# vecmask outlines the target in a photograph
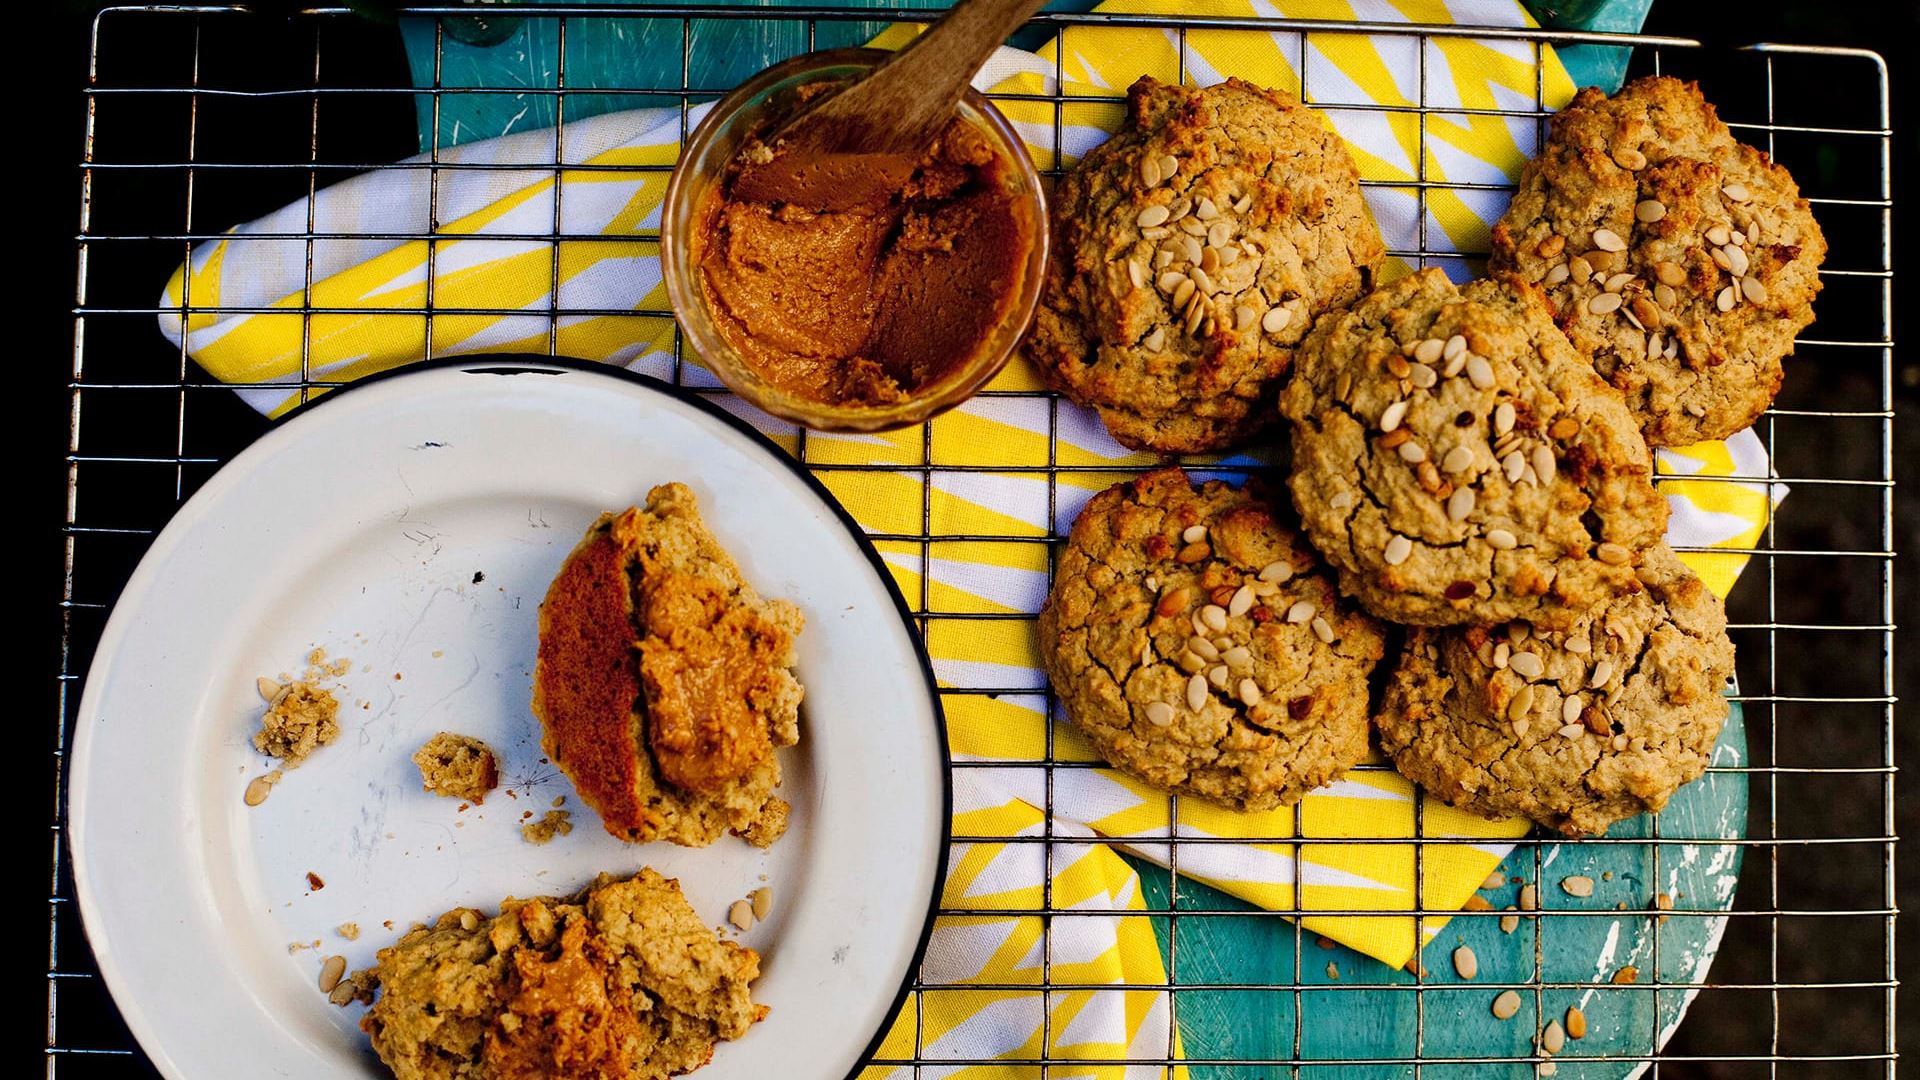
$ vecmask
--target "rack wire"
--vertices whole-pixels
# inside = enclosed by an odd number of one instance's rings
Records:
[[[1770,523],[1730,604],[1752,758],[1717,771],[1743,775],[1753,794],[1744,848],[1747,866],[1718,964],[1705,982],[1651,979],[1646,991],[1705,995],[1675,1042],[1632,1057],[1582,1056],[1580,1066],[1622,1075],[1637,1064],[1665,1076],[1895,1075],[1893,734],[1891,188],[1887,68],[1875,53],[1766,44],[1726,51],[1681,38],[1252,18],[1193,19],[1061,13],[1034,20],[1053,35],[1112,25],[1156,27],[1176,36],[1184,74],[1190,30],[1298,32],[1302,97],[1325,110],[1381,107],[1315,98],[1306,49],[1316,37],[1361,33],[1406,40],[1422,59],[1419,103],[1422,165],[1411,188],[1420,208],[1417,243],[1391,252],[1419,265],[1456,265],[1485,253],[1441,250],[1427,238],[1427,201],[1435,190],[1498,190],[1502,186],[1428,179],[1425,131],[1430,113],[1533,117],[1544,132],[1545,76],[1529,108],[1430,109],[1424,64],[1430,42],[1447,35],[1526,43],[1533,51],[1577,45],[1633,46],[1636,69],[1703,78],[1738,135],[1790,164],[1835,243],[1813,338],[1801,338],[1784,396],[1758,425],[1777,475],[1727,478],[1795,488],[1782,520]],[[322,110],[346,99],[384,109],[424,96],[437,123],[443,99],[501,89],[445,84],[440,76],[448,19],[472,14],[458,5],[407,9],[434,26],[432,87],[343,85],[324,43],[351,14],[346,8],[310,8],[289,20],[236,6],[146,6],[108,9],[95,22],[82,179],[65,532],[66,577],[56,770],[63,772],[80,685],[106,613],[137,559],[176,507],[264,425],[152,330],[161,309],[143,300],[192,246],[238,221],[208,194],[259,184],[289,202],[357,170],[462,167],[432,155],[417,165],[329,158]],[[683,110],[720,89],[697,85],[692,57],[696,23],[755,18],[803,28],[806,47],[824,44],[821,33],[930,17],[918,11],[575,5],[514,7],[513,16],[554,22],[562,60],[555,84],[511,91],[554,101],[556,162],[525,167],[560,175],[570,96],[677,102]],[[53,814],[46,1064],[48,1076],[149,1076],[151,1069],[113,1013],[72,905],[62,788]],[[1169,1033],[1165,1054],[1124,1062],[1173,1077],[1181,1001],[1206,992],[1290,994],[1295,1005],[1290,1052],[1235,1060],[1183,1057],[1195,1077],[1311,1076],[1333,1064],[1309,1053],[1297,1008],[1303,994],[1344,992],[1302,977],[1307,933],[1292,924],[1292,978],[1226,981],[1188,976],[1179,955],[1181,922],[1274,917],[1206,903],[1178,873],[1180,849],[1214,841],[1178,837],[1164,843],[1174,871],[1149,915],[1167,953]],[[929,493],[937,475],[974,469],[1047,477],[1048,535],[935,534],[930,494],[922,499],[919,530],[870,535],[918,547],[922,586],[913,601],[923,634],[959,620],[1033,618],[936,609],[927,572],[941,544],[1051,544],[1059,541],[1057,442],[1040,465],[953,466],[939,460],[929,427],[914,465],[811,464],[820,472],[893,470],[913,475]],[[564,63],[568,25],[602,17],[678,25],[683,48],[678,85],[568,87]],[[1413,994],[1417,1027],[1410,1047],[1336,1064],[1382,1075],[1474,1076],[1480,1068],[1538,1068],[1545,1060],[1527,1051],[1479,1056],[1428,1052],[1428,980],[1417,973],[1404,982],[1371,981],[1363,989]],[[228,47],[254,33],[311,36],[311,66],[266,85],[228,85],[213,76],[213,37]],[[209,155],[208,104],[257,108],[308,134],[305,140]],[[959,762],[958,769],[1018,767],[1043,773],[1048,826],[1040,836],[956,837],[957,843],[1039,844],[1048,860],[1089,840],[1053,830],[1054,775],[1087,764],[1057,760],[1050,728],[1044,757],[1025,762]],[[1084,914],[1054,907],[1050,888],[1032,915],[1046,926],[1040,983],[990,987],[1039,997],[1092,987],[1052,978],[1052,925]],[[919,992],[952,988],[916,980],[914,1054],[878,1062],[918,1078],[986,1062],[927,1057]],[[1806,79],[1844,88],[1850,109],[1805,116],[1783,90]],[[1081,1075],[1052,1056],[1048,1029],[1034,1058],[994,1058],[1012,1076]],[[169,78],[129,67],[121,50],[134,41],[166,49],[178,62]],[[565,308],[556,289],[549,315],[552,350],[560,317],[595,314],[669,320],[668,310]],[[1478,986],[1533,993],[1580,984],[1548,978],[1537,958],[1527,979]],[[1115,98],[1019,95],[1054,105],[1056,153],[1064,112]],[[496,238],[591,243],[602,236],[561,234],[558,185],[553,232]],[[947,695],[1043,696],[1034,687],[949,687]],[[1056,434],[1060,403],[1043,392],[993,391],[992,396],[1043,401]],[[526,312],[437,306],[427,294],[427,341],[436,315]],[[1783,652],[1832,658],[1812,679]],[[313,243],[330,235],[307,231],[282,236],[306,246],[311,294]],[[335,384],[310,375],[303,350],[301,396]],[[1592,840],[1655,848],[1677,837]],[[1564,911],[1534,918],[1545,921],[1619,913]],[[1681,915],[1651,908],[1628,914],[1658,920]],[[1856,1022],[1809,1022],[1842,1009]],[[140,139],[121,116],[146,117]],[[445,235],[426,231],[391,238],[430,241]],[[158,189],[184,202],[142,201]],[[1690,1037],[1704,1025],[1731,1038]],[[1837,522],[1823,533],[1795,519]],[[1072,473],[1132,470],[1074,465]],[[676,336],[674,380],[684,380]],[[1794,946],[1819,941],[1811,960]]]

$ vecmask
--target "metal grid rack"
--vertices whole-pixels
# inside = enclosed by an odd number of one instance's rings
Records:
[[[1649,990],[1703,994],[1679,1039],[1651,1059],[1654,1076],[1894,1075],[1892,355],[1888,88],[1885,65],[1871,52],[1764,45],[1718,51],[1684,39],[1372,24],[1051,14],[1035,22],[1056,34],[1091,26],[1146,25],[1176,33],[1184,66],[1190,28],[1300,31],[1302,96],[1327,110],[1359,106],[1316,101],[1305,53],[1309,37],[1357,32],[1413,39],[1423,60],[1419,130],[1426,146],[1425,54],[1438,35],[1501,38],[1543,47],[1601,43],[1636,47],[1635,68],[1703,78],[1737,133],[1791,165],[1830,233],[1861,238],[1831,252],[1815,337],[1803,338],[1783,397],[1759,425],[1778,476],[1796,491],[1781,522],[1770,523],[1731,607],[1752,756],[1742,767],[1752,792],[1745,873],[1715,977],[1701,984],[1654,980]],[[177,505],[260,429],[260,422],[153,332],[152,278],[139,278],[141,293],[103,295],[110,268],[144,251],[161,272],[236,220],[204,193],[255,181],[292,200],[374,162],[329,159],[320,117],[332,98],[428,99],[437,119],[442,99],[480,88],[334,85],[323,44],[348,11],[315,7],[287,23],[237,7],[149,6],[108,10],[96,23],[83,174],[68,468],[63,656],[56,768],[60,768],[88,659],[107,611],[141,553]],[[150,1071],[111,1011],[71,902],[62,790],[53,825],[47,1075],[144,1075]],[[513,91],[553,97],[563,143],[569,94],[630,95],[635,101],[692,103],[714,94],[691,79],[695,21],[752,18],[804,25],[806,46],[890,19],[926,19],[926,12],[569,5],[514,8],[516,16],[555,20],[563,47],[569,22],[593,17],[677,22],[684,44],[679,85],[568,89],[563,61],[555,86]],[[240,25],[311,35],[312,67],[267,86],[227,86],[206,77],[205,38]],[[206,104],[272,106],[308,127],[304,147],[268,147],[231,161],[198,156]],[[1150,913],[1170,955],[1168,997],[1176,1024],[1183,995],[1222,986],[1183,977],[1177,923],[1248,915],[1191,906],[1176,871],[1165,903]],[[1477,1057],[1427,1055],[1423,1004],[1413,1052],[1374,1059],[1385,1075],[1470,1075],[1474,1064],[1540,1062],[1526,1053]],[[110,42],[147,34],[182,47],[177,78],[122,78]],[[128,157],[103,113],[136,102],[151,109],[172,148]],[[1392,253],[1428,265],[1475,257],[1429,246],[1424,223],[1431,191],[1499,187],[1427,179],[1424,154],[1416,192],[1422,219],[1417,246]],[[1197,1076],[1313,1076],[1295,1012],[1292,1053]],[[1843,113],[1798,116],[1783,85],[1844,84],[1856,106]],[[918,545],[924,570],[940,542],[1052,543],[1052,537],[933,535],[929,500],[918,532],[874,536]],[[1293,924],[1293,978],[1231,986],[1298,997],[1310,986],[1301,978],[1303,931]],[[1785,650],[1835,657],[1829,674],[1807,685],[1777,663]],[[815,465],[821,470],[898,468],[927,483],[940,472],[929,428],[916,466]],[[923,632],[943,621],[994,616],[933,610],[925,573],[916,605]],[[1688,1038],[1690,1029],[1722,1027],[1740,1009],[1752,1016],[1733,1041]],[[1839,542],[1807,541],[1799,517],[1840,520]],[[1050,933],[1040,986],[1005,987],[1045,995],[1076,988],[1052,979]],[[446,20],[462,8],[414,8],[435,26],[437,76]],[[1045,846],[1086,843],[1052,833],[1039,837],[965,837]],[[1047,475],[1051,512],[1058,471],[1051,445],[1047,465],[993,470]],[[1044,1058],[998,1060],[1044,1077],[1063,1063]],[[1042,768],[1050,804],[1055,770],[1084,766],[1053,760],[1051,731]],[[1865,1024],[1807,1024],[1837,1008],[1868,1016]],[[1531,109],[1477,110],[1496,116],[1544,116],[1542,77]],[[917,1036],[914,1056],[890,1064],[952,1068],[965,1060],[927,1061]],[[671,318],[668,311],[593,312],[556,306],[550,315],[600,314]],[[143,186],[158,183],[185,203],[142,202]],[[1135,1062],[1173,1076],[1171,1038],[1165,1055]],[[1102,99],[1050,97],[1057,115]],[[1790,947],[1809,933],[1823,948],[1811,960]],[[967,688],[949,694],[1037,694],[1026,688]],[[1836,851],[1850,868],[1835,881],[1824,868]],[[1522,993],[1552,987],[1536,966]],[[1050,894],[1043,908],[1024,913],[1057,921]],[[1424,1003],[1424,978],[1400,985]],[[1661,837],[1597,843],[1659,844]],[[332,384],[305,378],[302,391]]]

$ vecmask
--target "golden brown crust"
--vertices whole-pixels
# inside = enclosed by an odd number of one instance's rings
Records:
[[[1257,811],[1290,804],[1362,760],[1367,753],[1367,676],[1384,651],[1381,627],[1335,594],[1334,583],[1296,532],[1279,522],[1263,494],[1214,481],[1196,487],[1181,469],[1151,472],[1095,496],[1075,521],[1038,626],[1042,659],[1068,716],[1108,762],[1159,787]]]
[[[1311,540],[1341,572],[1341,588],[1380,618],[1416,625],[1486,624],[1513,618],[1560,626],[1634,582],[1633,563],[1664,531],[1669,509],[1653,487],[1651,457],[1625,404],[1554,327],[1536,289],[1506,275],[1457,288],[1431,268],[1389,284],[1348,310],[1322,319],[1306,343],[1280,406],[1293,425],[1293,496]]]
[[[1573,837],[1603,834],[1614,821],[1662,808],[1677,788],[1702,774],[1730,707],[1722,692],[1735,667],[1721,604],[1663,543],[1650,550],[1636,580],[1643,586],[1600,605],[1563,631],[1541,631],[1527,623],[1413,632],[1387,688],[1375,725],[1398,770],[1445,802],[1492,817],[1521,815]]]
[[[1052,386],[1098,411],[1108,430],[1125,446],[1171,453],[1202,453],[1246,442],[1272,422],[1272,400],[1296,346],[1320,313],[1361,296],[1385,250],[1360,194],[1358,174],[1344,144],[1319,115],[1289,95],[1233,79],[1204,89],[1141,79],[1129,89],[1127,122],[1113,138],[1095,148],[1055,187],[1052,244],[1041,307],[1023,348]]]
[[[1509,210],[1495,229],[1491,266],[1545,286],[1557,319],[1574,343],[1625,396],[1652,446],[1667,446],[1725,437],[1752,424],[1776,395],[1796,334],[1810,323],[1827,243],[1790,174],[1757,149],[1737,142],[1695,84],[1658,76],[1639,79],[1611,96],[1587,87],[1554,118],[1549,140],[1526,166]]]

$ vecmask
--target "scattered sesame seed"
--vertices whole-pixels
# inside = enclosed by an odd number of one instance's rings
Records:
[[[1454,950],[1452,957],[1455,969],[1461,978],[1470,980],[1475,978],[1478,973],[1478,966],[1477,957],[1470,947],[1463,944]]]

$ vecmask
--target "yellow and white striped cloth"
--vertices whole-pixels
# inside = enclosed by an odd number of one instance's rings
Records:
[[[1167,1056],[1177,1047],[1164,991],[1166,973],[1137,875],[1114,847],[1165,865],[1173,837],[1247,838],[1247,843],[1182,844],[1178,870],[1267,909],[1380,913],[1304,915],[1303,925],[1397,967],[1445,922],[1393,913],[1459,907],[1524,832],[1525,822],[1488,822],[1427,801],[1390,771],[1359,771],[1311,795],[1295,810],[1249,816],[1186,799],[1172,821],[1165,797],[1105,768],[1054,770],[1051,824],[1045,820],[1049,719],[1029,619],[930,619],[926,642],[943,685],[1012,691],[947,696],[955,775],[955,850],[943,905],[981,913],[939,921],[924,969],[929,988],[902,1012],[879,1057],[958,1060],[1049,1057],[1095,1063],[1052,1076],[1161,1076],[1159,1069],[1096,1063]],[[666,173],[625,169],[674,161],[682,118],[670,110],[610,114],[568,124],[562,161],[553,130],[530,131],[440,152],[460,169],[397,168],[355,177],[198,247],[165,288],[161,329],[213,374],[271,415],[298,404],[300,375],[341,382],[427,356],[549,350],[671,376],[672,321],[661,283],[656,240]],[[1483,251],[1506,198],[1501,191],[1428,186],[1423,215],[1418,183],[1510,184],[1538,138],[1533,120],[1448,110],[1556,108],[1575,89],[1552,52],[1521,41],[1192,29],[1185,35],[1187,80],[1205,85],[1233,75],[1298,93],[1303,78],[1371,182],[1366,200],[1391,250]],[[902,466],[900,471],[827,471],[820,476],[869,531],[892,534],[931,535],[1035,537],[1064,533],[1083,502],[1116,478],[1076,467],[1153,464],[1115,444],[1087,411],[1034,397],[979,398],[922,428],[879,435],[809,435],[810,463]],[[1145,28],[1077,27],[1035,54],[1001,49],[976,82],[985,91],[1089,98],[1062,106],[1056,161],[1054,105],[1041,100],[1003,103],[1042,166],[1068,165],[1119,122],[1118,94],[1140,74],[1180,78],[1179,34]],[[1035,542],[938,541],[878,544],[904,592],[942,613],[1033,614],[1045,595],[1046,550]],[[1513,0],[1107,0],[1100,11],[1522,26],[1527,17]],[[1674,544],[1751,548],[1771,510],[1765,483],[1667,481]],[[1752,433],[1659,454],[1668,476],[1767,477],[1766,452]],[[1728,592],[1745,555],[1685,555],[1717,594]],[[1096,760],[1066,726],[1053,727],[1054,760]],[[791,450],[793,428],[722,399]],[[1059,464],[1056,485],[1035,472],[937,471],[940,466],[1030,467]],[[1034,372],[1015,362],[992,388],[1038,389]],[[918,1075],[985,1077],[1016,1074],[958,1064]],[[1113,987],[1034,993],[1044,970],[1057,982]],[[429,205],[438,210],[434,244],[385,236],[429,232]],[[1042,836],[1051,826],[1054,845],[963,838]],[[717,385],[689,356],[685,382]],[[1045,908],[1074,913],[1049,919],[1000,913]],[[878,41],[896,47],[915,31],[896,26]],[[1408,844],[1342,844],[1361,838],[1407,838]],[[511,308],[526,314],[461,314],[467,308]]]

